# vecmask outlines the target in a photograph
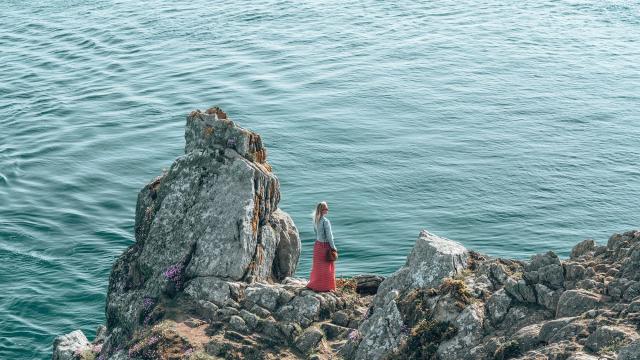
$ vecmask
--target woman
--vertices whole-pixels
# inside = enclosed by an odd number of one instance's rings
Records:
[[[336,287],[335,280],[335,261],[327,261],[327,252],[330,248],[337,251],[333,239],[330,221],[325,216],[329,211],[327,203],[323,201],[318,204],[313,215],[314,229],[316,236],[316,240],[314,245],[312,269],[309,282],[306,287],[319,292],[334,291]]]

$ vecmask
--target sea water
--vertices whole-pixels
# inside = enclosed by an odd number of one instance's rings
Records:
[[[362,273],[390,274],[402,265],[421,229],[458,241],[472,249],[496,256],[523,258],[550,249],[565,257],[574,243],[590,237],[603,244],[611,233],[638,227],[640,196],[640,3],[636,1],[371,1],[285,1],[217,2],[197,0],[176,3],[160,1],[3,0],[0,7],[0,359],[49,359],[53,337],[80,328],[92,339],[97,325],[104,323],[105,298],[111,264],[133,240],[134,208],[138,190],[183,152],[185,116],[193,109],[220,105],[236,122],[261,134],[269,152],[267,157],[281,181],[281,207],[293,217],[304,243],[297,276],[308,277],[313,240],[310,214],[317,202],[327,200],[339,255],[338,276]]]

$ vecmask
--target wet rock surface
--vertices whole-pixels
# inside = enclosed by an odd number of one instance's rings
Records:
[[[100,327],[91,343],[79,330],[56,338],[53,345],[53,360],[80,359],[469,359],[640,359],[640,231],[612,235],[605,246],[588,239],[576,245],[565,261],[552,252],[534,255],[527,261],[494,258],[468,250],[460,244],[422,230],[404,266],[390,276],[361,275],[339,280],[337,292],[316,293],[306,288],[306,280],[293,277],[300,254],[300,240],[293,219],[279,208],[279,181],[267,161],[267,152],[259,135],[236,125],[220,108],[212,108],[204,112],[194,111],[187,117],[185,153],[170,168],[139,191],[135,217],[135,242],[115,261],[110,277],[106,307],[106,327]]]

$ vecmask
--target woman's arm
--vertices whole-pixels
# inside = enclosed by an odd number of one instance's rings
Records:
[[[330,222],[329,220],[325,218],[324,227],[325,236],[329,243],[332,249],[337,250],[334,243],[332,231]]]

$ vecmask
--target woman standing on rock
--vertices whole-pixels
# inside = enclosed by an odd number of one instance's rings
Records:
[[[315,291],[323,292],[330,291],[334,291],[336,287],[335,276],[335,260],[337,257],[337,250],[334,244],[330,221],[325,216],[329,211],[327,203],[323,201],[317,204],[315,211],[313,215],[314,229],[316,236],[316,240],[314,246],[312,268],[309,282],[306,286]]]

